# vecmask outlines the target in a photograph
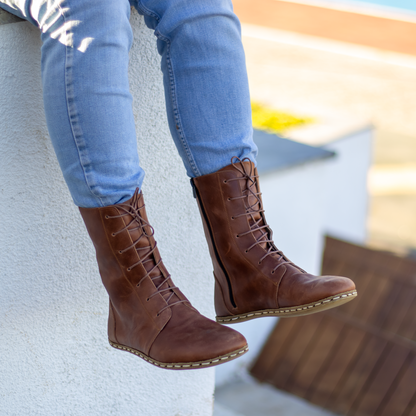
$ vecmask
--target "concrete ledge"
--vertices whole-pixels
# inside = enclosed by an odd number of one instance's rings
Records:
[[[110,348],[107,337],[108,296],[100,282],[93,245],[89,240],[78,211],[72,202],[61,173],[48,135],[43,109],[40,71],[41,43],[38,29],[30,24],[9,24],[0,26],[0,181],[0,250],[1,254],[0,283],[0,414],[4,416],[27,415],[150,416],[171,415],[194,416],[212,416],[214,381],[214,368],[180,372],[157,369],[131,354]],[[156,228],[156,237],[165,263],[175,282],[203,314],[214,317],[212,268],[196,203],[181,161],[171,138],[167,125],[160,61],[153,32],[145,27],[143,18],[134,11],[131,20],[135,41],[130,52],[130,82],[142,165],[147,173],[144,188],[150,223]]]
[[[324,149],[321,147],[316,147],[301,143],[259,130],[254,129],[254,140],[259,149],[259,154],[257,159],[258,163],[258,169],[259,173],[267,173],[296,166],[315,161],[328,158],[335,156],[334,152]]]

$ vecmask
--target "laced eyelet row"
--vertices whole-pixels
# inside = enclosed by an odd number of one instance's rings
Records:
[[[176,287],[167,282],[171,279],[170,275],[165,276],[161,274],[155,277],[150,276],[154,269],[160,268],[161,259],[156,260],[153,253],[156,249],[156,242],[153,247],[149,240],[149,246],[143,247],[136,247],[142,238],[149,238],[153,236],[154,232],[153,227],[141,215],[140,210],[144,208],[144,204],[139,207],[139,201],[140,195],[137,189],[131,204],[118,204],[119,215],[105,215],[105,220],[119,218],[127,215],[131,217],[131,221],[122,228],[111,233],[112,237],[116,237],[117,235],[125,230],[130,233],[141,228],[142,230],[141,236],[129,246],[115,251],[120,255],[131,249],[140,250],[147,250],[145,256],[139,256],[139,261],[125,268],[126,272],[131,272],[134,268],[140,264],[144,265],[147,261],[153,261],[151,270],[146,270],[146,273],[136,285],[136,287],[140,287],[143,280],[149,278],[153,281],[160,278],[163,280],[156,288],[156,292],[149,296],[145,301],[150,302],[151,298],[158,293],[163,297],[167,304],[164,308],[157,313],[158,318],[162,314],[164,310],[170,308],[179,303],[190,302],[184,299],[170,301],[175,292]],[[167,297],[163,295],[167,292],[171,294]],[[151,230],[148,232],[147,226]],[[166,284],[165,288],[161,287]]]
[[[271,238],[272,233],[262,214],[265,210],[262,208],[261,193],[257,187],[256,182],[258,177],[251,163],[248,167],[244,162],[251,162],[249,158],[245,158],[233,157],[230,162],[239,173],[237,177],[227,180],[230,181],[238,181],[242,180],[246,181],[246,188],[242,190],[242,196],[227,197],[227,201],[238,200],[247,197],[246,212],[237,216],[249,215],[253,221],[250,225],[250,230],[242,233],[243,237],[251,232],[255,240],[254,244],[250,248],[262,243],[266,244],[267,252],[263,255],[262,260],[266,259],[267,257],[275,254],[279,256],[277,260],[279,263],[276,268],[285,263],[289,264],[293,264],[290,260],[286,259],[282,252],[275,247]],[[271,270],[271,274],[275,274],[275,270]],[[259,236],[253,233],[259,231]],[[254,198],[254,202],[249,199],[250,197]],[[232,215],[231,220],[237,219]],[[237,233],[236,238],[241,237]],[[259,260],[258,265],[263,263]],[[226,183],[227,179],[222,181]],[[245,250],[246,253],[251,250]],[[253,216],[257,215],[258,219]]]

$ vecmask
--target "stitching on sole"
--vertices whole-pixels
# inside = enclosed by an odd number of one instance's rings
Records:
[[[307,306],[300,305],[297,309],[271,310],[273,311],[253,312],[248,314],[235,316],[231,317],[216,317],[216,321],[220,323],[227,322],[242,320],[253,317],[268,315],[272,315],[277,316],[288,313],[292,312],[296,312],[304,310],[312,309],[322,305],[326,305],[339,300],[343,300],[349,297],[357,296],[357,291],[352,291],[352,292],[340,295],[337,295],[329,299],[325,299],[319,302],[312,305],[305,305]]]
[[[159,362],[151,359],[144,354],[132,348],[127,347],[120,344],[115,343],[109,340],[110,345],[114,348],[125,351],[129,352],[141,358],[147,362],[151,364],[162,368],[173,369],[190,369],[200,367],[202,366],[205,367],[217,365],[217,363],[223,362],[229,359],[233,359],[239,355],[246,353],[249,350],[248,345],[239,351],[234,351],[227,355],[215,358],[215,359],[208,361],[193,363],[187,363],[177,364],[171,363],[171,364]]]

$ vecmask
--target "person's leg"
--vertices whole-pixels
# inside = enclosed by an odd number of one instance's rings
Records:
[[[44,0],[0,0],[0,6],[24,18],[40,28],[42,41],[42,75],[45,113],[49,132],[59,163],[75,204],[81,207],[100,207],[128,200],[142,183],[145,174],[139,165],[136,136],[128,78],[128,54],[132,41],[132,31],[129,23],[130,7],[128,0],[57,0],[52,2]]]
[[[175,143],[184,163],[188,176],[195,177],[214,172],[229,164],[232,156],[247,157],[255,162],[257,148],[252,139],[251,108],[243,47],[241,43],[240,24],[232,9],[231,0],[192,1],[188,0],[131,0],[131,2],[145,18],[148,27],[153,28],[158,39],[157,46],[162,59],[161,66],[164,78],[165,96],[169,126]]]
[[[101,277],[110,298],[108,329],[109,342],[113,347],[133,353],[158,367],[176,369],[203,368],[220,364],[238,357],[248,350],[245,338],[237,332],[224,327],[200,315],[174,284],[161,259],[146,213],[143,195],[138,191],[144,174],[139,165],[132,109],[127,77],[128,53],[132,39],[129,18],[130,6],[128,0],[59,0],[52,4],[49,0],[34,0],[30,1],[6,0],[24,17],[42,30],[42,71],[45,107],[49,131],[64,175],[74,200],[80,207],[81,214],[95,248]]]
[[[293,316],[310,314],[342,304],[356,297],[355,284],[348,278],[329,276],[319,277],[310,275],[287,259],[272,241],[272,231],[266,223],[255,163],[257,149],[252,139],[251,115],[247,76],[238,20],[234,14],[230,0],[193,1],[189,0],[132,0],[158,38],[158,46],[162,59],[167,110],[171,132],[194,187],[214,268],[215,285],[215,303],[218,322],[231,323],[263,316]],[[286,203],[290,203],[287,197],[282,195]]]

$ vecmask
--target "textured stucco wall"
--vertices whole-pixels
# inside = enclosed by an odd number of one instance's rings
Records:
[[[133,355],[115,350],[108,345],[106,330],[108,299],[99,277],[92,245],[88,238],[77,209],[73,204],[63,180],[48,136],[42,106],[40,76],[40,43],[38,30],[25,22],[0,26],[0,285],[0,415],[116,415],[175,416],[184,415],[207,416],[212,414],[213,369],[182,372],[169,372],[152,367]],[[149,217],[156,230],[156,235],[163,258],[175,281],[202,313],[214,317],[211,267],[195,202],[184,170],[167,129],[161,76],[154,38],[137,13],[133,13],[131,21],[134,28],[135,42],[131,55],[130,78],[137,124],[138,142],[142,163],[147,172],[144,189]]]

